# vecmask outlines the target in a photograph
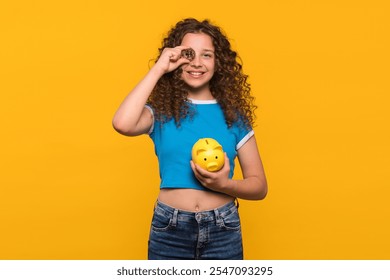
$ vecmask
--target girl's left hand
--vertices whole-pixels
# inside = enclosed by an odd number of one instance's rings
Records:
[[[223,189],[226,187],[229,180],[230,164],[229,159],[225,151],[225,160],[223,168],[218,171],[214,172],[210,172],[202,168],[198,165],[193,162],[192,160],[190,161],[191,167],[196,177],[204,187],[208,188],[215,191],[224,192]]]

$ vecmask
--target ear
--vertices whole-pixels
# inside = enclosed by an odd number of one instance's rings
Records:
[[[220,145],[218,145],[214,147],[214,150],[217,150],[215,149],[222,151],[223,151],[222,146]]]
[[[198,157],[199,153],[207,151],[204,149],[200,149],[196,151],[196,154]]]

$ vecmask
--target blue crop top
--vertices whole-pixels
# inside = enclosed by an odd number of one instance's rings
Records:
[[[213,138],[219,142],[230,159],[230,171],[229,178],[232,178],[234,171],[234,160],[237,155],[237,151],[254,133],[252,129],[246,129],[244,125],[240,126],[236,123],[229,128],[226,123],[222,109],[216,100],[190,100],[189,104],[195,113],[192,119],[188,117],[182,120],[179,129],[176,125],[174,120],[172,119],[161,126],[160,122],[155,120],[149,134],[155,145],[155,152],[159,162],[159,168],[161,181],[160,188],[188,188],[200,190],[206,190],[195,177],[190,165],[192,146],[199,138]],[[150,106],[146,106],[154,116],[153,110]]]

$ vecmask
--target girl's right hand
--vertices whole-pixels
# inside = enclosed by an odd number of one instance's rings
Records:
[[[176,69],[183,64],[188,63],[191,61],[187,59],[183,57],[182,58],[181,51],[183,50],[188,48],[189,47],[182,46],[178,46],[174,48],[164,48],[160,56],[160,57],[154,66],[158,68],[163,74],[168,73]]]

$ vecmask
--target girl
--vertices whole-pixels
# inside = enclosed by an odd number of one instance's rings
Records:
[[[159,51],[159,56],[151,69],[120,105],[113,119],[113,126],[119,133],[129,136],[148,134],[154,142],[156,154],[158,158],[161,179],[160,190],[152,221],[149,240],[148,259],[243,259],[242,239],[240,222],[235,199],[261,200],[267,195],[267,183],[252,127],[254,121],[253,108],[253,98],[250,94],[250,87],[244,74],[236,52],[232,51],[228,40],[218,27],[205,20],[201,22],[190,18],[179,22],[170,30]],[[225,162],[223,168],[216,172],[209,172],[191,161],[191,151],[193,144],[200,138],[215,138],[222,146],[225,153]],[[243,174],[243,180],[233,180],[234,160],[237,155]]]

